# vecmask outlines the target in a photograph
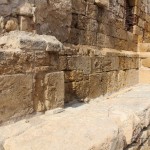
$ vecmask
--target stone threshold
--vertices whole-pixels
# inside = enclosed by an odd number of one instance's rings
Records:
[[[119,93],[113,96],[97,98],[85,104],[81,103],[77,103],[68,107],[63,111],[60,109],[53,111],[49,111],[42,115],[36,116],[32,118],[22,120],[13,124],[8,125],[0,127],[0,149],[3,150],[36,150],[76,150],[144,150],[150,148],[149,136],[150,138],[150,99],[150,84],[144,84],[142,85],[137,85],[128,90]]]

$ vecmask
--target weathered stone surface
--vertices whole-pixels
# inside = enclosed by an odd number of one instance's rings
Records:
[[[33,17],[34,13],[34,6],[33,8],[32,4],[25,2],[19,9],[19,10],[18,14],[24,16],[26,16]]]
[[[19,74],[21,75],[0,76],[0,115],[0,122],[2,122],[6,121],[10,119],[14,119],[21,116],[29,114],[33,112],[33,108],[32,91],[32,84],[33,80],[32,75],[23,75]]]
[[[62,107],[64,106],[64,73],[62,72],[55,72],[57,73],[53,72],[55,73],[50,73],[45,75],[44,83],[45,87],[44,97],[45,101],[44,103],[45,103],[46,110],[49,110],[53,108]]]
[[[139,83],[139,72],[138,74],[139,71],[135,69],[131,69],[131,70],[126,71],[126,86],[131,86],[135,85]]]
[[[0,127],[0,135],[1,147],[6,150],[14,150],[39,149],[47,150],[48,149],[54,149],[59,150],[61,146],[61,150],[74,150],[79,149],[83,150],[92,149],[109,149],[120,150],[124,149],[131,150],[136,150],[140,148],[144,150],[149,147],[148,143],[145,139],[149,138],[149,129],[150,118],[148,117],[150,114],[149,102],[150,90],[150,85],[141,85],[135,87],[128,91],[123,91],[112,98],[110,97],[106,98],[100,98],[85,105],[75,104],[68,108],[66,108],[64,112],[57,114],[48,113],[30,119],[26,119],[11,125]],[[70,143],[70,139],[73,135],[74,139]],[[147,125],[145,122],[149,122]]]
[[[138,46],[138,51],[143,52],[150,52],[150,44],[148,43],[139,43]]]
[[[90,89],[89,94],[89,98],[95,98],[100,96],[104,94],[104,88],[103,90],[104,86],[105,83],[103,83],[102,78],[102,74],[100,73],[101,74],[96,73],[98,74],[94,74],[90,75],[89,80],[89,85]]]
[[[8,4],[8,0],[1,0],[0,2],[0,6],[2,4]]]
[[[33,50],[45,50],[51,52],[56,52],[61,51],[63,46],[61,42],[59,42],[56,38],[52,36],[44,35],[33,34],[22,31],[14,31],[12,32],[11,32],[7,35],[0,37],[1,40],[0,45],[8,47],[24,49]]]
[[[142,66],[150,68],[150,58],[145,58],[147,59],[142,59]]]
[[[71,14],[72,10],[72,5],[71,0],[65,0],[67,1],[59,0],[56,2],[55,0],[51,0],[45,1],[47,0],[41,1],[37,0],[35,4],[36,5],[36,9],[35,13],[36,23],[41,26],[43,25],[43,21],[49,24],[48,28],[49,28],[48,34],[50,34],[56,36],[59,40],[64,41],[66,41],[68,38],[70,31],[68,27],[72,26],[71,25],[72,16]],[[41,32],[42,34],[42,30],[38,32],[40,33]]]
[[[18,20],[14,18],[9,20],[8,20],[5,26],[5,30],[8,32],[13,31],[19,29],[18,22]]]

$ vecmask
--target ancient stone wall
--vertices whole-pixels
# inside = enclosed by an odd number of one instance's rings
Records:
[[[149,0],[134,1],[114,0],[110,1],[106,0],[39,0],[0,0],[0,48],[0,100],[0,120],[1,122],[38,111],[44,111],[58,107],[63,107],[65,102],[69,102],[73,100],[87,101],[93,98],[112,93],[126,87],[134,85],[139,82],[139,55],[137,52],[143,49],[138,47],[138,43],[146,44],[149,40],[149,24],[150,20],[149,11]],[[51,36],[56,36],[56,38]]]
[[[66,40],[69,34],[69,28],[71,24],[72,17],[71,12],[71,1],[69,0],[56,0],[58,1],[52,0],[1,0],[0,3],[0,31],[1,33],[16,30],[26,31],[31,32],[35,32],[39,34],[47,34],[56,36],[59,40],[63,41],[67,41]]]

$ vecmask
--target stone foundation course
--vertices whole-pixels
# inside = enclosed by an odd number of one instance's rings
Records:
[[[1,114],[0,121],[3,122],[10,119],[12,120],[36,112],[42,112],[59,107],[64,107],[64,104],[75,100],[82,101],[89,101],[90,99],[112,93],[124,88],[137,84],[139,79],[138,75],[139,63],[139,58],[138,54],[123,51],[119,52],[112,49],[106,49],[99,51],[96,47],[78,46],[74,46],[64,45],[52,36],[40,35],[18,31],[14,31],[4,35],[0,39],[1,48],[0,53],[1,59],[0,63],[1,67],[0,72],[0,91]]]

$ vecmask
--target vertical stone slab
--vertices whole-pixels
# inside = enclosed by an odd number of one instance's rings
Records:
[[[135,85],[139,83],[139,70],[133,69],[129,69],[131,70],[127,70],[126,73],[126,87]]]
[[[54,73],[49,73],[45,75],[44,83],[45,85],[44,97],[45,101],[45,109],[48,110],[53,108],[62,107],[64,106],[64,73],[62,72],[52,72]]]
[[[33,112],[33,108],[32,93],[32,75],[24,75],[18,74],[20,75],[10,75],[0,76],[0,122],[6,121],[13,118],[20,117],[24,115],[29,114]]]
[[[90,83],[89,88],[90,86],[89,98],[96,98],[102,95],[103,95],[104,91],[103,88],[102,77],[102,73],[98,73],[100,74],[94,74],[90,75],[89,80],[89,85]]]

